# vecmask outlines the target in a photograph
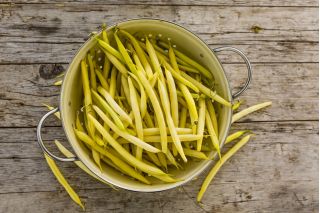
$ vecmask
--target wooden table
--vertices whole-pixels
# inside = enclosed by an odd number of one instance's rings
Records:
[[[273,107],[247,117],[234,125],[231,130],[250,129],[256,134],[255,138],[238,153],[223,167],[209,187],[201,206],[196,203],[195,198],[205,175],[180,188],[158,193],[138,193],[121,190],[115,191],[91,178],[71,163],[57,163],[65,176],[84,201],[88,212],[317,212],[319,203],[318,194],[318,4],[316,0],[251,1],[247,0],[218,1],[177,1],[163,0],[109,1],[97,0],[93,1],[79,0],[75,1],[61,0],[13,0],[12,2],[0,3],[0,182],[0,212],[81,212],[80,208],[71,201],[67,194],[57,182],[49,169],[37,144],[35,131],[37,123],[46,110],[41,103],[49,103],[56,106],[59,100],[59,87],[53,86],[56,77],[67,65],[88,34],[104,21],[110,24],[127,19],[141,17],[161,18],[178,23],[195,32],[212,47],[233,46],[242,50],[247,54],[253,65],[253,80],[248,91],[241,98],[246,100],[246,106],[269,100],[273,102]],[[229,53],[219,54],[235,90],[243,83],[245,76],[245,67],[239,57]],[[46,123],[44,134],[47,142],[51,142],[55,139],[65,141],[60,122],[53,118]]]

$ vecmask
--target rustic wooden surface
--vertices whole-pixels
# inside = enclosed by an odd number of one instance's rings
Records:
[[[319,204],[318,195],[318,69],[318,0],[255,1],[243,0],[194,1],[148,0],[126,1],[79,0],[75,1],[63,0],[16,0],[10,1],[2,0],[0,4],[0,190],[0,212],[81,212],[80,208],[73,203],[51,173],[36,142],[35,128],[39,120],[46,111],[40,103],[58,104],[59,88],[52,85],[55,76],[64,69],[89,32],[94,31],[104,20],[111,24],[126,19],[141,17],[160,18],[176,22],[194,31],[212,47],[228,45],[237,47],[245,52],[253,63],[253,81],[249,89],[242,98],[247,100],[245,106],[268,100],[273,101],[273,107],[239,121],[232,127],[232,131],[240,129],[252,129],[257,136],[228,162],[220,171],[210,186],[200,206],[194,200],[204,177],[202,176],[180,188],[158,193],[138,193],[121,190],[115,191],[87,176],[71,163],[57,163],[67,178],[86,204],[87,212],[317,212]],[[244,67],[239,57],[222,53],[218,55],[224,63],[234,89],[238,88],[245,78]],[[44,130],[46,141],[50,142],[54,139],[65,140],[59,121],[51,119]]]

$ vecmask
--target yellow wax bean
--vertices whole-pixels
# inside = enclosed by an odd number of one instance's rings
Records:
[[[149,78],[151,78],[153,74],[151,66],[148,61],[143,50],[139,44],[139,42],[129,33],[123,30],[119,30],[119,32],[123,34],[128,38],[129,38],[143,66],[144,70],[145,70],[148,77]]]
[[[114,35],[118,48],[120,52],[123,57],[126,64],[129,68],[130,71],[134,73],[136,73],[136,69],[134,64],[125,47],[122,43],[117,34],[117,32],[115,32]]]
[[[109,44],[110,43],[108,38],[107,31],[107,27],[106,23],[103,23],[102,26],[102,37],[103,41]]]
[[[78,204],[84,211],[85,209],[85,208],[76,192],[75,192],[64,177],[63,175],[53,160],[46,154],[44,155],[47,162],[54,175],[58,181],[65,189],[74,202]]]
[[[201,98],[199,100],[199,115],[197,129],[197,134],[203,136],[204,129],[205,123],[205,117],[206,107],[205,100]],[[201,151],[202,144],[203,138],[202,136],[201,138],[197,140],[197,151]]]
[[[249,130],[241,130],[243,131],[238,131],[228,136],[226,140],[225,144],[227,144],[233,141],[242,136],[242,135],[247,133],[251,131]]]
[[[187,103],[190,114],[191,121],[192,125],[193,133],[196,133],[197,127],[196,123],[198,122],[198,115],[195,103],[190,92],[186,86],[188,81],[184,82],[183,83],[182,81],[178,83],[178,87],[179,87]],[[169,53],[170,62],[173,68],[172,70],[170,67],[170,65],[167,65],[167,66],[171,72],[172,73],[176,73],[178,76],[180,72],[178,66],[174,52],[171,46],[170,46],[168,55]],[[189,83],[193,86],[189,88],[196,88],[196,90],[194,91],[198,92],[198,88],[189,82]]]
[[[141,82],[144,87],[147,94],[150,100],[155,111],[155,116],[157,120],[160,130],[160,135],[162,139],[161,143],[162,149],[162,150],[165,154],[167,151],[167,134],[165,122],[164,117],[160,104],[156,95],[148,80],[146,78],[141,71],[138,70],[137,72],[137,76]]]
[[[163,182],[174,183],[180,181],[179,179],[175,179],[171,177],[168,175],[158,176],[160,175],[152,175],[155,177],[160,180],[165,181]]]
[[[181,52],[175,49],[174,50],[175,55],[187,63],[196,68],[205,76],[210,79],[212,79],[212,75],[210,71],[198,63]],[[161,44],[161,46],[163,46],[169,49],[169,45],[165,43],[160,41],[159,44]]]
[[[45,106],[49,109],[47,110],[52,110],[55,108],[51,106],[43,103],[41,104]],[[57,118],[61,120],[60,112],[57,112],[53,114],[57,117]]]
[[[146,40],[146,49],[150,58],[152,66],[155,72],[158,72],[160,76],[160,78],[162,81],[164,77],[163,76],[159,61],[157,57],[156,53],[152,45],[148,39],[147,37]]]
[[[202,98],[206,98],[207,96],[203,94],[190,93],[193,98],[196,99]],[[183,97],[183,93],[181,91],[177,90],[177,94],[178,96]]]
[[[160,163],[162,166],[163,167],[167,170],[167,164],[166,157],[165,153],[161,152],[157,153],[157,155],[159,159]],[[161,145],[159,144],[155,144],[155,147],[159,149],[161,148]]]
[[[167,79],[168,89],[169,94],[170,98],[171,115],[174,123],[175,127],[178,127],[179,121],[179,112],[178,107],[177,92],[174,80],[171,74],[168,70],[165,70],[165,74]]]
[[[170,163],[175,166],[175,167],[179,169],[182,168],[180,164],[176,161],[170,150],[168,148],[168,152],[166,154],[167,159],[169,160],[168,165]]]
[[[268,106],[272,105],[272,102],[265,102],[263,103],[262,103],[252,106],[237,113],[232,116],[232,123],[233,123],[238,120],[247,115],[263,108]]]
[[[104,52],[106,56],[114,66],[116,69],[120,71],[123,75],[127,76],[128,71],[124,64],[120,61],[114,56],[106,51],[104,51]]]
[[[102,110],[100,110],[97,106],[93,105],[93,107],[96,112],[102,119],[115,133],[119,135],[125,139],[138,146],[146,150],[147,151],[154,152],[158,152],[161,151],[152,146],[146,143],[140,139],[120,129],[104,114]],[[102,134],[101,131],[100,133]]]
[[[127,101],[131,108],[131,106],[130,95],[128,81],[127,82],[127,77],[123,76],[121,78],[122,85],[121,85],[123,89],[124,93],[125,96]]]
[[[111,64],[109,59],[106,56],[104,62],[104,63],[102,76],[106,79],[107,79],[111,68]],[[107,28],[105,23],[104,25],[103,23],[102,29],[103,27],[102,33],[102,37],[103,41],[107,43],[108,44],[110,44],[107,33],[106,28]]]
[[[214,91],[213,91],[202,84],[195,79],[186,74],[187,73],[181,72],[181,75],[186,79],[192,83],[203,93],[214,100],[228,107],[231,107],[231,103],[227,101],[221,97]]]
[[[217,136],[218,138],[219,133],[218,124],[216,115],[215,110],[213,104],[211,100],[206,100],[206,105],[211,119],[213,126],[214,129]]]
[[[155,73],[154,74],[149,80],[150,83],[151,85],[153,89],[159,77],[159,73],[157,72]]]
[[[213,145],[213,146],[217,151],[220,158],[221,158],[220,147],[220,143],[218,139],[216,134],[215,133],[211,119],[208,110],[206,110],[205,117],[206,125],[208,130],[209,136],[210,134],[211,141]]]
[[[178,85],[184,96],[189,110],[191,120],[192,130],[193,128],[193,133],[196,133],[197,127],[198,118],[198,114],[194,99],[192,97],[190,92],[187,87],[179,83]]]
[[[98,92],[105,98],[108,103],[117,114],[118,112],[118,114],[123,121],[127,122],[132,125],[132,120],[128,114],[119,106],[113,98],[108,92],[108,91],[101,87],[98,87]]]
[[[59,78],[64,76],[65,74],[65,72],[62,72],[62,73],[56,76],[55,78]]]
[[[147,126],[149,127],[153,127],[154,126],[153,123],[152,119],[149,113],[148,112],[147,110],[144,118],[144,119],[146,123]],[[159,129],[159,133],[160,135],[160,131]]]
[[[114,186],[100,178],[93,173],[80,161],[74,161],[75,164],[81,169],[91,176],[105,184],[116,190],[117,190]],[[76,156],[74,155],[66,148],[57,140],[54,141],[60,152],[64,154],[64,155],[69,158],[74,157]]]
[[[54,85],[57,86],[61,86],[62,84],[62,80],[61,80],[54,82],[53,86]]]
[[[159,135],[160,133],[160,132],[159,128],[155,128],[156,127],[152,128],[147,128],[143,129],[143,134],[146,136]],[[192,134],[192,129],[188,128],[176,128],[176,131],[179,135],[184,134]],[[169,131],[168,127],[167,130],[168,131]]]
[[[109,86],[105,78],[104,78],[102,73],[97,69],[95,69],[96,74],[100,82],[102,87],[106,90],[109,90]]]
[[[89,63],[90,73],[90,85],[92,89],[96,90],[97,86],[96,77],[94,68],[93,59],[92,61],[93,56],[89,53],[87,55],[87,59]]]
[[[163,108],[165,113],[166,119],[170,133],[177,150],[184,161],[187,162],[187,158],[186,158],[182,148],[181,142],[175,129],[174,121],[173,120],[171,116],[170,108],[168,104],[170,102],[169,99],[167,92],[162,82],[160,81],[158,81],[158,88]]]
[[[186,142],[195,141],[201,138],[202,137],[201,135],[187,134],[179,134],[181,135],[177,135],[181,143],[182,142]],[[162,139],[159,135],[150,135],[148,136],[144,136],[144,141],[148,143],[160,143]],[[123,138],[124,139],[118,139],[119,143],[129,143],[128,140]],[[173,140],[171,136],[167,136],[167,141],[171,143],[173,142]]]
[[[100,170],[101,171],[102,171],[101,160],[100,159],[100,155],[96,150],[92,150],[92,157],[95,163],[99,166]]]
[[[200,159],[208,160],[208,158],[203,152],[190,149],[186,148],[183,149],[183,150],[186,156],[188,156]]]
[[[118,171],[124,174],[127,174],[128,176],[127,172],[126,172],[122,170],[118,167],[108,158],[102,155],[102,156],[101,160],[106,164]]]
[[[184,106],[181,110],[180,115],[179,126],[180,128],[184,128],[186,126],[187,112],[187,108],[185,107]]]
[[[120,52],[114,48],[109,44],[102,40],[98,39],[98,43],[102,48],[102,49],[106,54],[106,52],[111,53],[109,54],[113,56],[117,59],[122,63],[124,63],[125,62]]]
[[[122,157],[126,159],[128,163],[135,167],[136,167],[145,172],[151,175],[165,175],[166,173],[155,167],[152,167],[148,165],[137,159],[125,150],[118,142],[114,140],[110,134],[105,130],[101,124],[91,116],[87,117],[92,120],[95,125],[97,129],[103,136],[107,138],[110,144]],[[89,144],[92,148],[93,146],[97,149],[97,151],[104,155],[105,151],[102,147],[94,146],[96,144],[89,143],[91,144]],[[87,135],[83,133],[76,130],[75,131],[78,137],[82,134],[83,135]]]
[[[121,171],[125,171],[125,174],[127,174],[147,184],[150,184],[150,182],[132,168],[129,165],[113,154],[112,155],[111,149],[109,152],[108,150],[101,147],[97,146],[91,138],[87,135],[86,134],[75,129],[74,131],[79,139],[90,146],[90,147],[98,152],[103,155],[110,159],[115,165],[121,169]],[[120,147],[123,149],[121,146]]]
[[[140,103],[139,107],[140,107],[141,116],[143,119],[145,115],[147,110],[147,98],[146,93],[143,87],[143,86],[140,81],[134,74],[130,73],[129,73],[132,78],[137,82],[140,89],[140,93],[141,97],[140,99]]]
[[[132,105],[132,109],[134,116],[136,131],[139,139],[143,140],[143,129],[142,120],[141,116],[138,102],[137,97],[136,91],[131,79],[131,77],[128,77],[128,81],[130,94],[130,100]],[[142,152],[143,150],[139,147],[137,147],[136,152],[136,157],[140,160],[142,160]]]
[[[116,92],[116,82],[117,74],[117,70],[114,66],[111,71],[110,85],[109,90],[108,90],[111,96],[114,97]]]
[[[235,111],[237,111],[240,106],[244,101],[245,100],[239,100],[235,101],[235,102],[232,106],[232,110]]]
[[[175,158],[178,154],[178,152],[174,144],[171,144],[172,149],[172,153]]]
[[[225,154],[223,156],[215,165],[209,173],[205,179],[202,185],[197,197],[197,201],[200,202],[206,190],[216,174],[224,163],[231,157],[243,146],[248,142],[251,136],[252,135],[248,135],[243,138],[237,143]]]
[[[170,69],[170,67],[166,66],[167,69],[171,72],[172,76],[176,79],[181,83],[187,87],[191,88],[194,91],[198,93],[199,91],[199,89],[191,82],[182,76],[181,74],[174,70]]]
[[[119,117],[116,113],[109,105],[98,93],[93,90],[90,92],[92,92],[94,99],[95,100],[102,106],[105,111],[106,112],[111,116],[118,128],[122,129],[123,130],[125,129],[124,125]]]
[[[82,125],[80,120],[79,113],[77,113],[76,118],[76,128],[79,130],[83,132],[85,132],[85,131]]]
[[[88,73],[87,65],[84,59],[81,62],[81,73],[83,89],[84,97],[84,104],[85,108],[86,116],[88,116],[88,114],[92,114],[94,117],[94,113],[91,107],[92,103],[92,99],[90,91],[90,87]],[[93,136],[95,131],[94,128],[93,124],[90,122],[88,122],[88,131],[89,135]]]
[[[199,71],[191,67],[183,65],[178,64],[179,69],[183,71],[194,73],[197,73],[198,75]]]
[[[147,156],[151,159],[154,164],[160,167],[161,165],[161,164],[156,154],[155,153],[147,152],[146,151]]]

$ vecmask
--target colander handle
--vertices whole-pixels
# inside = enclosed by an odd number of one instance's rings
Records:
[[[44,121],[51,115],[59,111],[59,110],[60,109],[56,108],[47,113],[41,118],[37,127],[37,140],[39,145],[43,152],[44,152],[50,157],[53,159],[64,162],[69,162],[76,161],[77,159],[77,157],[63,158],[57,156],[51,153],[45,146],[42,139],[41,131]]]
[[[227,46],[226,47],[222,47],[214,48],[213,51],[217,53],[217,52],[226,51],[231,51],[236,53],[240,55],[245,62],[247,67],[247,79],[245,83],[239,91],[233,94],[232,95],[233,99],[234,99],[240,96],[248,87],[252,79],[252,67],[250,62],[246,55],[243,52],[236,48]]]

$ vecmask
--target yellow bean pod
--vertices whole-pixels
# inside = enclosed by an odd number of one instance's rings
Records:
[[[209,185],[223,164],[230,158],[242,147],[250,140],[251,135],[248,135],[243,138],[237,143],[225,154],[223,156],[215,165],[211,170],[205,179],[202,185],[197,197],[197,201],[199,202],[201,201],[204,194]]]
[[[44,155],[47,162],[54,175],[58,181],[65,189],[74,202],[78,204],[84,211],[85,209],[85,208],[81,201],[81,200],[78,195],[69,184],[53,160],[46,154]]]
[[[262,103],[252,106],[237,113],[232,116],[232,123],[233,123],[245,116],[256,111],[266,107],[272,105],[272,102],[266,102]]]

